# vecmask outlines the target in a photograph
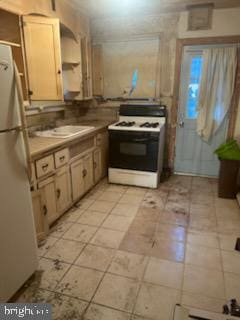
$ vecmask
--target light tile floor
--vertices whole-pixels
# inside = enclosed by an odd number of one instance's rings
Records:
[[[107,184],[107,179],[102,181],[92,190],[73,208],[60,219],[49,236],[39,249],[39,269],[34,276],[19,293],[17,302],[50,302],[53,306],[53,319],[88,320],[171,320],[173,308],[176,303],[222,313],[222,305],[230,298],[240,299],[240,254],[234,250],[236,238],[240,236],[240,210],[235,200],[218,199],[217,194],[217,181],[213,179],[181,176],[173,176],[156,190]]]

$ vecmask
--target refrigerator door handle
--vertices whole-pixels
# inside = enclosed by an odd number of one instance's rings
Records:
[[[8,61],[2,61],[4,60],[0,61],[0,66],[4,68],[4,70],[7,70],[9,66],[9,65]]]
[[[19,99],[19,112],[22,125],[21,128],[22,134],[23,132],[24,145],[26,153],[27,167],[27,171],[30,184],[31,184],[32,178],[31,156],[28,138],[28,134],[26,129],[27,127],[26,123],[26,119],[24,111],[24,101],[21,83],[21,81],[17,67],[15,61],[14,63],[14,72],[16,83],[17,92]]]

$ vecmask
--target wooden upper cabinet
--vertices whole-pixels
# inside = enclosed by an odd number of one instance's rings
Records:
[[[92,47],[92,75],[93,81],[92,79],[93,85],[93,95],[96,96],[102,96],[103,94],[103,61],[102,46],[100,45],[95,45],[93,46]]]
[[[28,15],[30,16],[23,16],[23,25],[27,67],[28,71],[29,87],[29,92],[31,100],[63,100],[62,73],[60,39],[60,31],[59,20],[55,19]]]

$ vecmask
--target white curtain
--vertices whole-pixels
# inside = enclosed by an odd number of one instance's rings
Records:
[[[224,119],[230,107],[234,88],[237,64],[237,47],[223,47],[221,48],[209,48],[203,50],[203,67],[200,88],[198,108],[197,129],[198,134],[207,142],[212,137],[219,127]]]

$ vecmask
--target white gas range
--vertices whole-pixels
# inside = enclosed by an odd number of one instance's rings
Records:
[[[109,164],[109,183],[115,183],[133,185],[153,188],[157,188],[162,170],[163,162],[163,156],[166,116],[166,106],[147,104],[125,104],[120,106],[119,121],[109,126],[110,159]]]

